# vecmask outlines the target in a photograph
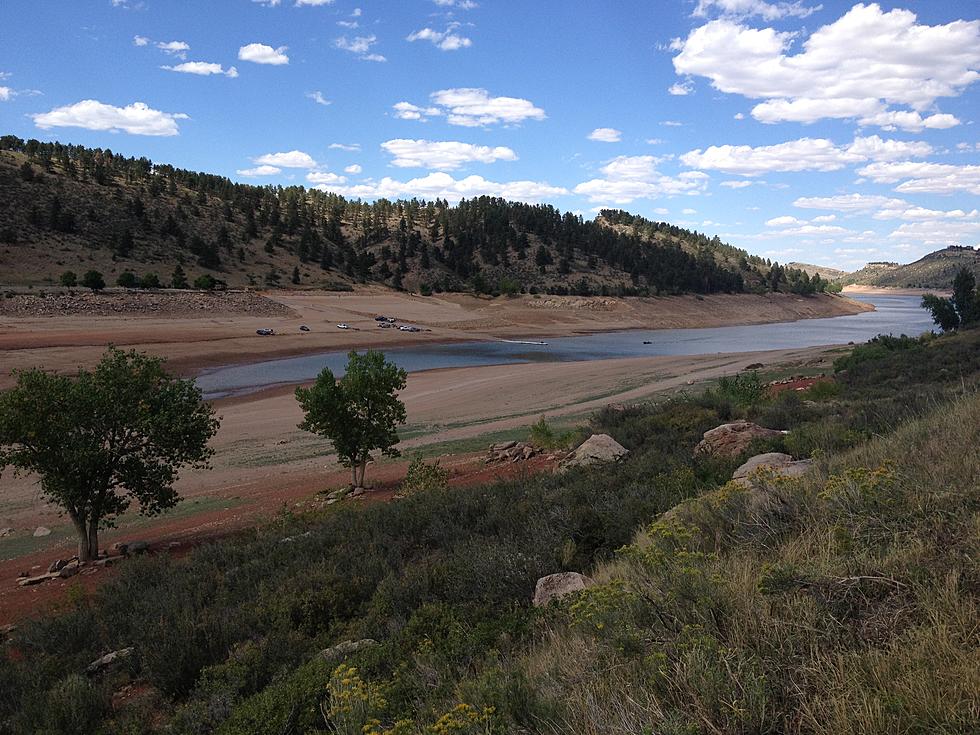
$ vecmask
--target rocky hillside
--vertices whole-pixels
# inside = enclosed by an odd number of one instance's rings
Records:
[[[824,290],[824,281],[764,260],[703,234],[609,209],[590,222],[547,205],[527,205],[484,196],[451,206],[446,201],[378,201],[370,204],[303,187],[262,187],[238,184],[220,176],[178,169],[143,158],[125,158],[106,150],[0,137],[0,265],[7,285],[54,284],[69,270],[79,278],[88,271],[99,271],[110,286],[128,271],[130,284],[152,274],[166,287],[178,265],[191,283],[203,274],[230,286],[282,286],[347,288],[352,282],[374,282],[417,291],[533,292],[586,295],[645,295],[755,291],[790,291],[803,294]]]
[[[828,267],[798,262],[792,262],[787,264],[787,268],[798,270],[805,272],[811,276],[818,275],[823,279],[830,281],[841,281],[849,275],[846,271]]]
[[[964,266],[980,276],[980,251],[970,247],[951,246],[929,254],[914,262],[906,265],[890,262],[872,262],[860,270],[847,275],[842,281],[846,284],[854,284],[883,287],[949,289],[956,274]]]

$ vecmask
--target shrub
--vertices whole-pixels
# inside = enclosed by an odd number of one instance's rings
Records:
[[[143,275],[140,279],[139,285],[143,288],[148,289],[157,289],[162,287],[162,285],[159,277],[156,273],[150,272]]]
[[[726,376],[719,379],[716,391],[721,396],[737,405],[746,406],[753,406],[759,403],[765,398],[767,387],[757,372],[751,371],[736,374],[730,377]]]
[[[75,287],[77,284],[77,278],[76,274],[72,271],[66,271],[60,275],[60,282],[62,286],[67,287]]]
[[[406,494],[412,494],[420,491],[437,490],[445,490],[448,486],[449,472],[440,466],[438,461],[429,464],[424,461],[421,455],[415,455],[407,470],[406,476],[401,485],[401,491]]]
[[[130,271],[125,271],[119,275],[116,282],[118,286],[129,289],[135,288],[138,286],[139,282],[136,275]]]
[[[94,291],[99,291],[105,288],[105,282],[101,273],[94,270],[90,270],[85,273],[81,281],[81,285]]]

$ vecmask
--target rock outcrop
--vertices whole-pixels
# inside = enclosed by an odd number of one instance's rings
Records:
[[[812,460],[795,460],[788,454],[774,452],[757,455],[751,458],[734,471],[732,481],[750,488],[752,484],[751,478],[754,472],[764,469],[779,477],[797,477],[803,475],[812,465]]]
[[[539,453],[537,449],[530,444],[523,442],[511,441],[490,445],[485,460],[485,464],[525,461],[535,456]]]
[[[134,652],[134,647],[128,647],[108,653],[92,662],[86,669],[86,673],[91,676],[99,674],[118,666],[126,659],[130,657]]]
[[[782,436],[785,432],[766,428],[745,420],[741,420],[721,425],[704,433],[702,441],[698,443],[694,451],[695,455],[707,454],[720,457],[733,458],[743,454],[754,440]]]
[[[533,602],[534,607],[543,607],[553,600],[559,599],[564,596],[584,589],[590,584],[590,580],[578,572],[562,572],[540,578],[536,584]]]
[[[362,639],[354,641],[346,641],[326,649],[319,652],[318,656],[323,659],[330,661],[340,660],[365,649],[376,647],[380,645],[375,639]]]
[[[600,463],[617,461],[630,452],[607,434],[597,434],[592,436],[575,449],[562,463],[562,467],[589,466]]]

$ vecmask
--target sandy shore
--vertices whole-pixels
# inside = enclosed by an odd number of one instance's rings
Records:
[[[889,287],[879,287],[856,284],[852,284],[844,287],[842,292],[846,295],[882,295],[905,296],[920,296],[928,293],[932,293],[943,296],[949,295],[951,291],[940,289],[895,288]]]
[[[276,317],[220,313],[178,318],[138,314],[115,316],[0,316],[0,390],[13,382],[11,371],[40,365],[50,370],[69,371],[96,363],[108,343],[168,357],[171,370],[190,376],[204,368],[338,349],[401,346],[430,342],[511,338],[536,339],[618,329],[707,327],[775,322],[858,313],[872,308],[851,299],[829,296],[803,298],[786,294],[686,296],[638,299],[532,296],[490,299],[458,294],[425,297],[376,288],[364,288],[352,293],[281,291],[268,296],[291,309],[290,315]],[[382,313],[431,331],[413,333],[379,329],[373,318]],[[254,332],[263,326],[275,329],[275,336],[261,337]],[[347,323],[352,329],[338,330],[337,323]],[[309,325],[311,332],[298,331],[301,324]]]

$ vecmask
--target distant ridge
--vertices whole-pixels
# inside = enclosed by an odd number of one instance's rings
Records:
[[[915,262],[904,265],[893,262],[871,262],[858,271],[848,274],[841,280],[845,284],[865,285],[878,287],[951,289],[953,279],[959,270],[964,266],[980,277],[980,251],[972,247],[958,246],[950,246],[926,255]]]

